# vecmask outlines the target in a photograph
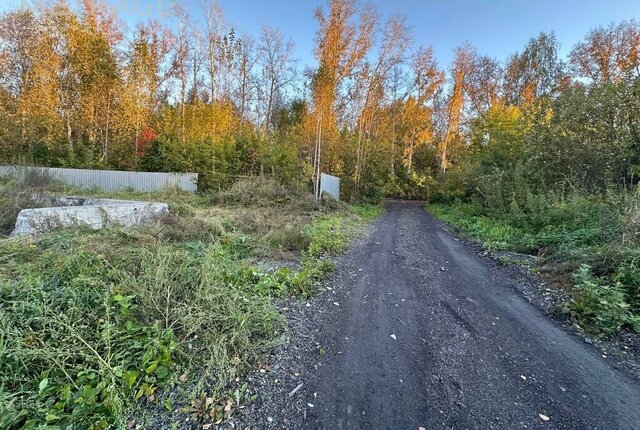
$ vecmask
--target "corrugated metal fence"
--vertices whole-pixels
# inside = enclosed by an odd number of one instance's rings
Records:
[[[139,172],[108,170],[53,168],[22,166],[0,166],[0,175],[12,174],[18,176],[24,176],[30,171],[38,171],[50,175],[55,178],[70,185],[86,189],[98,188],[104,191],[119,191],[129,189],[142,192],[162,190],[167,187],[176,187],[186,191],[196,192],[197,188],[198,175],[194,173],[171,173],[149,172]]]

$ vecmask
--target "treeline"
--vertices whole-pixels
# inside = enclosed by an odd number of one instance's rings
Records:
[[[164,22],[143,22],[128,30],[114,11],[105,2],[83,0],[75,10],[64,1],[49,2],[34,9],[19,9],[5,12],[0,19],[0,149],[3,159],[19,158],[45,165],[168,171],[195,171],[201,173],[204,187],[227,183],[237,176],[269,173],[288,179],[299,174],[297,126],[306,109],[305,102],[297,96],[298,76],[293,55],[293,44],[285,39],[278,30],[268,27],[262,29],[257,40],[239,33],[226,22],[219,6],[213,2],[206,3],[197,22],[178,2],[171,5],[171,17]]]
[[[374,197],[384,195],[419,197],[436,192],[443,198],[473,194],[493,204],[507,205],[529,193],[578,189],[590,192],[635,183],[639,169],[640,97],[640,27],[635,20],[594,29],[575,45],[568,58],[560,58],[555,35],[542,33],[504,62],[482,55],[468,44],[459,47],[448,70],[438,65],[430,47],[418,47],[401,16],[382,20],[371,6],[362,6],[353,0],[331,0],[317,11],[316,68],[301,70],[295,59],[293,43],[277,30],[266,26],[257,37],[242,34],[225,20],[218,3],[206,2],[200,17],[192,17],[178,3],[171,6],[171,17],[164,22],[143,22],[127,30],[113,10],[93,0],[83,0],[76,10],[60,1],[36,8],[7,11],[0,18],[0,155],[3,160],[20,159],[45,165],[199,172],[202,188],[223,186],[244,175],[270,175],[282,180],[312,180],[319,170],[342,176],[345,195]]]
[[[593,29],[574,46],[567,58],[559,57],[557,42],[552,34],[541,34],[503,63],[479,56],[470,48],[459,49],[452,71],[452,83],[446,102],[446,131],[442,131],[438,154],[439,172],[432,168],[431,175],[437,179],[430,188],[431,212],[479,240],[491,251],[513,251],[536,255],[540,270],[563,287],[553,309],[571,318],[581,328],[607,335],[628,327],[640,333],[640,194],[637,187],[640,164],[640,26],[636,20]],[[508,265],[511,258],[497,254]]]
[[[640,26],[636,20],[594,29],[572,49],[568,59],[559,59],[557,43],[553,35],[542,34],[529,42],[522,53],[513,55],[503,66],[490,59],[476,57],[462,67],[465,77],[460,79],[467,105],[462,111],[466,124],[455,132],[462,138],[454,143],[449,159],[442,157],[442,171],[446,170],[446,161],[451,169],[442,179],[437,197],[446,200],[471,196],[494,211],[508,212],[518,208],[524,210],[536,205],[536,197],[549,199],[552,194],[560,197],[581,194],[605,194],[629,189],[637,183],[640,165]]]

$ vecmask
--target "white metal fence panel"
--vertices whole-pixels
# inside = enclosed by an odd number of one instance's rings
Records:
[[[336,200],[340,201],[340,178],[330,175],[321,172],[320,185],[320,197],[324,191],[325,192],[332,196]]]
[[[30,169],[40,171],[70,185],[86,189],[98,188],[104,191],[118,191],[131,189],[135,191],[144,192],[161,190],[167,187],[176,187],[186,191],[196,192],[197,188],[198,173],[135,172],[127,171],[57,168],[53,168],[22,166],[0,166],[0,175],[6,174],[25,175]]]

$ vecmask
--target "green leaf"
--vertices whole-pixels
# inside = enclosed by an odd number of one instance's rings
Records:
[[[54,414],[47,414],[45,417],[45,419],[47,422],[56,421],[60,419],[60,417]]]
[[[173,410],[172,399],[167,399],[163,401],[162,404],[165,409],[170,412]]]
[[[158,366],[158,367],[155,372],[157,377],[160,379],[164,379],[168,376],[170,372],[169,369],[165,366]]]
[[[146,389],[149,387],[148,384],[144,383],[139,389],[136,394],[135,397],[136,400],[140,399],[144,394]]]
[[[149,374],[153,373],[157,368],[158,367],[158,363],[157,361],[153,361],[145,370],[147,374]]]
[[[128,387],[131,388],[135,383],[139,375],[139,373],[140,372],[133,370],[125,372],[122,376],[122,378]]]
[[[44,378],[39,384],[39,394],[43,394],[41,393],[47,388],[48,384],[48,378]]]

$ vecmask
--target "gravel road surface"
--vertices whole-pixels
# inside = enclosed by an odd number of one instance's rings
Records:
[[[458,239],[416,202],[390,201],[385,212],[345,256],[338,258],[336,269],[321,287],[321,292],[308,302],[289,300],[282,305],[290,326],[289,340],[272,354],[270,372],[256,372],[250,379],[251,389],[259,398],[224,428],[243,429],[376,429],[411,430],[427,429],[640,429],[640,385],[631,373],[618,369],[615,360],[571,330],[550,318],[524,298],[522,287],[534,292],[537,281],[530,284],[511,270],[478,255],[475,248]]]
[[[366,241],[355,248],[340,264],[333,282],[342,282],[345,299],[335,307],[341,309],[324,329],[326,355],[311,387],[305,390],[309,407],[304,428],[339,429],[512,429],[521,428],[572,429],[640,429],[640,389],[634,381],[612,368],[596,349],[564,330],[520,297],[510,284],[516,281],[488,267],[462,243],[453,238],[417,202],[391,202]]]

